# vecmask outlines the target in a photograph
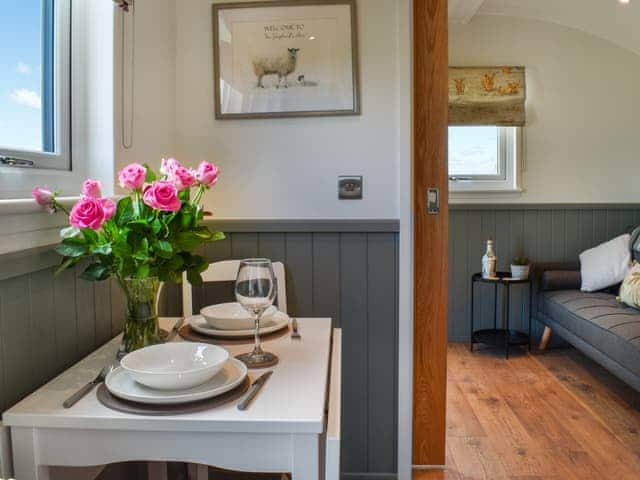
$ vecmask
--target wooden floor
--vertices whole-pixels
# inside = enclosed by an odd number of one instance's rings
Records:
[[[448,352],[447,437],[447,470],[443,472],[414,472],[413,480],[467,480],[471,479],[550,480],[639,480],[640,475],[640,396],[596,364],[572,349],[553,350],[542,354],[517,354],[507,361],[500,354],[486,350],[470,353],[466,345],[452,344]]]

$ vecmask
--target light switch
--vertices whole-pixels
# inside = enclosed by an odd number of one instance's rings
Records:
[[[361,200],[363,197],[363,176],[339,176],[338,187],[339,199],[344,200]]]
[[[440,210],[440,193],[438,188],[429,188],[427,192],[427,213],[431,215],[439,214]]]

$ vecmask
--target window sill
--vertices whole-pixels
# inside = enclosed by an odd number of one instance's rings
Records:
[[[524,189],[518,188],[516,189],[502,189],[480,190],[450,190],[449,195],[449,199],[450,203],[472,203],[476,201],[481,201],[499,198],[500,199],[508,198],[513,199],[521,197],[524,192]]]
[[[24,198],[22,199],[0,199],[0,216],[41,213],[48,214],[41,206],[36,203],[34,199],[28,198]],[[80,197],[76,196],[74,197],[58,197],[57,201],[65,207],[70,208],[75,204]]]

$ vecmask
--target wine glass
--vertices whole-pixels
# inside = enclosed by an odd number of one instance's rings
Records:
[[[271,262],[267,259],[247,259],[241,260],[235,284],[235,294],[237,302],[254,317],[255,327],[254,333],[255,345],[252,352],[243,354],[236,357],[249,367],[258,367],[271,365],[277,362],[277,356],[271,353],[262,351],[259,332],[261,316],[273,303],[276,296],[276,281]]]

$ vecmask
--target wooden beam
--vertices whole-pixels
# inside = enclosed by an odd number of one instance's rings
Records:
[[[414,242],[414,360],[413,465],[445,465],[447,319],[448,297],[448,173],[447,150],[448,128],[448,43],[447,0],[414,0]],[[440,192],[440,213],[433,215],[427,213],[426,197],[428,188],[438,188]]]

